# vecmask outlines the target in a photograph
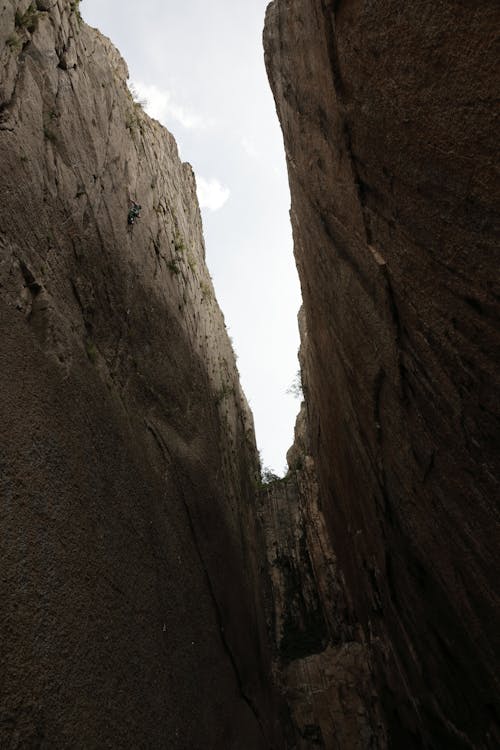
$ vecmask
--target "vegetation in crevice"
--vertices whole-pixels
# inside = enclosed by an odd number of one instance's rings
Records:
[[[172,275],[177,275],[181,273],[178,263],[179,262],[177,258],[174,258],[166,263],[168,269]]]
[[[130,107],[126,115],[125,122],[126,128],[133,134],[138,130],[142,135],[144,131],[144,124],[143,122],[144,108],[147,104],[146,100],[141,98],[132,83],[127,87],[130,103]]]
[[[14,52],[20,50],[22,46],[22,42],[20,36],[14,32],[8,37],[6,41],[6,45]]]
[[[176,252],[179,253],[183,253],[186,249],[186,248],[183,237],[178,233],[175,235],[174,242],[174,247]]]
[[[301,370],[297,370],[297,371],[293,381],[289,388],[286,391],[287,394],[299,399],[303,400],[304,396],[304,389]]]
[[[199,284],[202,295],[202,302],[209,301],[213,299],[213,293],[211,288],[209,284],[203,280],[201,280]]]
[[[18,9],[15,14],[15,29],[29,31],[27,32],[32,33],[37,29],[40,13],[37,9],[35,3],[32,3],[23,13]]]
[[[78,22],[82,24],[83,21],[80,10],[80,0],[72,0],[70,7],[71,11],[75,16],[76,17]]]

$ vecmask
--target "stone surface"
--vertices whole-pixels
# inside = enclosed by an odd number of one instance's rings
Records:
[[[127,66],[109,41],[80,21],[77,1],[6,0],[0,6],[0,416],[0,600],[0,746],[8,748],[150,748],[249,750],[269,748],[491,750],[500,744],[498,721],[499,377],[497,205],[495,80],[499,58],[494,33],[500,15],[497,0],[465,1],[274,0],[266,16],[266,60],[285,137],[292,195],[292,222],[304,300],[301,361],[304,397],[287,479],[256,492],[258,470],[252,422],[206,265],[193,170],[180,162],[173,136],[145,115],[126,88]],[[141,217],[132,228],[126,223],[131,198],[142,203]],[[271,663],[275,682],[288,704],[290,722],[272,685]]]
[[[498,176],[495,170],[498,124],[497,92],[499,4],[492,0],[477,3],[421,0],[403,4],[394,0],[273,0],[268,9],[265,33],[266,62],[283,130],[292,196],[292,223],[308,333],[303,372],[312,453],[317,467],[321,502],[339,573],[346,581],[347,622],[360,623],[374,669],[390,748],[494,749],[500,745],[498,663],[500,622],[498,590],[499,526],[499,327]]]
[[[5,1],[0,6],[0,383],[0,555],[0,747],[5,748],[119,748],[248,749],[282,747],[278,709],[270,687],[270,663],[258,584],[261,547],[254,511],[258,466],[251,415],[241,390],[232,349],[205,264],[201,223],[192,169],[180,162],[173,137],[134,102],[126,86],[127,66],[109,41],[80,21],[77,3]],[[132,228],[126,223],[131,198],[142,204],[141,217]]]
[[[282,481],[273,481],[261,489],[259,513],[266,540],[267,560],[272,579],[267,598],[268,623],[275,647],[274,660],[274,677],[289,707],[294,732],[290,732],[287,747],[308,750],[315,748],[360,750],[381,749],[386,747],[385,731],[380,713],[379,699],[375,689],[369,650],[359,624],[349,622],[343,585],[322,513],[314,462],[311,456],[304,452],[306,433],[305,409],[303,404],[297,425],[293,456],[302,451],[300,460]]]

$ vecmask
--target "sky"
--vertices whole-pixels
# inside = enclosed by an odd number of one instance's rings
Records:
[[[289,214],[290,200],[282,136],[264,66],[262,35],[267,0],[141,0],[82,0],[80,8],[84,20],[110,37],[128,63],[131,83],[149,114],[162,122],[175,136],[182,159],[194,167],[202,213],[208,265],[237,357],[242,384],[254,416],[257,440],[263,464],[281,476],[286,464],[285,454],[293,441],[293,428],[300,403],[288,392],[298,369],[297,353],[299,344],[297,315],[300,304],[300,288],[294,262]]]

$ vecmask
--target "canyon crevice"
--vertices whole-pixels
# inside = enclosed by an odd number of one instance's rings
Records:
[[[303,298],[300,359],[303,396],[286,478],[262,484],[252,418],[208,270],[193,170],[180,160],[173,135],[144,112],[127,87],[128,66],[108,39],[82,22],[78,3],[67,0],[5,0],[0,5],[0,557],[0,747],[10,750],[41,748],[212,750],[492,750],[500,745],[498,664],[500,620],[498,586],[500,441],[498,176],[495,170],[498,62],[494,33],[500,19],[497,0],[452,3],[448,1],[274,0],[268,8],[264,36],[266,64],[284,136],[292,198],[291,220]],[[127,221],[131,200],[141,203],[140,219]]]

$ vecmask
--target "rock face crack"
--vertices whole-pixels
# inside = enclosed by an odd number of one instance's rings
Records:
[[[217,624],[217,628],[221,643],[232,668],[241,697],[255,718],[266,747],[273,750],[273,746],[267,737],[259,712],[254,702],[245,690],[237,662],[225,634],[224,621],[209,572],[201,548],[192,513],[182,487],[183,483],[179,478],[176,484],[179,489],[189,528],[196,552],[203,571],[210,596],[213,605],[213,609]],[[165,459],[168,467],[173,469],[174,473],[176,464],[167,446],[158,431],[151,422],[146,421],[147,429],[151,432]]]
[[[258,710],[254,702],[245,690],[236,659],[226,637],[220,607],[218,603],[209,573],[202,554],[197,534],[188,503],[183,496],[183,502],[195,546],[206,580],[208,589],[212,600],[218,628],[222,645],[231,665],[241,697],[253,715],[258,726],[266,747],[273,750],[274,746],[269,740],[267,736]]]

